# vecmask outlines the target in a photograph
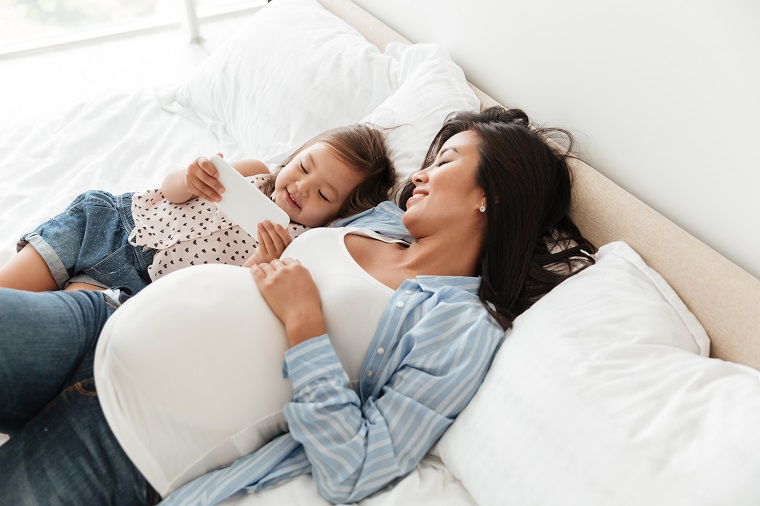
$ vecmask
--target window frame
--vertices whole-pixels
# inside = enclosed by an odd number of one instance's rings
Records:
[[[175,28],[181,25],[183,35],[190,44],[198,44],[203,42],[202,29],[202,21],[226,16],[237,13],[256,11],[265,5],[271,0],[242,0],[237,3],[217,8],[209,9],[200,16],[197,6],[197,0],[179,0],[182,4],[180,19],[147,19],[114,24],[109,26],[78,30],[66,33],[5,44],[0,44],[0,58],[42,51],[53,48],[58,48],[97,41]]]

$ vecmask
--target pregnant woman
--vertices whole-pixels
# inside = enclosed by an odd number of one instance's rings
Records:
[[[214,504],[242,489],[256,490],[290,476],[311,472],[322,496],[333,502],[356,502],[411,471],[475,394],[512,320],[553,287],[591,262],[592,248],[569,219],[570,177],[565,156],[547,143],[548,130],[532,129],[523,111],[493,108],[477,113],[460,113],[447,120],[430,147],[425,163],[399,194],[405,213],[388,202],[344,222],[340,228],[311,230],[296,238],[278,260],[248,268],[218,265],[187,268],[162,278],[125,302],[117,291],[34,293],[0,289],[0,429],[12,437],[0,450],[0,500],[13,504],[154,504]]]

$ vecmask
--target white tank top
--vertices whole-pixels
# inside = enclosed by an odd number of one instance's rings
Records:
[[[257,449],[288,428],[281,411],[292,396],[291,384],[281,374],[287,339],[282,325],[263,299],[248,269],[229,265],[210,264],[181,269],[152,283],[113,314],[102,331],[95,356],[95,378],[103,411],[121,446],[158,493],[165,496],[196,477]],[[307,231],[289,245],[282,256],[298,259],[311,273],[319,292],[328,334],[353,388],[357,387],[362,365],[380,318],[394,291],[369,275],[354,261],[345,246],[345,234],[357,233],[388,242],[399,242],[365,230],[346,228],[318,228]]]

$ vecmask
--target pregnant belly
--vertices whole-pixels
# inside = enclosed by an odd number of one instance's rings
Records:
[[[160,494],[164,496],[191,479],[253,451],[287,429],[281,410],[292,394],[290,382],[282,377],[282,364],[287,345],[284,328],[262,297],[248,269],[229,265],[202,265],[179,270],[156,281],[122,306],[108,321],[99,340],[95,362],[95,379],[106,418],[126,452]]]

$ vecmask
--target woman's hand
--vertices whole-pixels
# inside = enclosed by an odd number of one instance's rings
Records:
[[[185,174],[184,183],[187,190],[195,195],[203,198],[211,202],[219,202],[223,191],[223,187],[217,178],[219,174],[217,170],[210,160],[204,157],[199,157],[192,162],[188,167]],[[223,155],[219,152],[218,157]]]
[[[259,222],[257,234],[258,245],[255,254],[247,260],[244,266],[248,267],[255,263],[257,264],[261,263],[270,262],[280,257],[285,249],[293,240],[286,229],[279,225],[273,225],[270,221],[266,220],[260,223]]]
[[[290,346],[290,348],[308,339],[324,334],[326,330],[318,290],[309,272],[296,260],[289,258],[280,260],[276,259],[269,263],[256,264],[251,267],[251,271],[262,295],[274,313],[281,321],[285,327]]]

